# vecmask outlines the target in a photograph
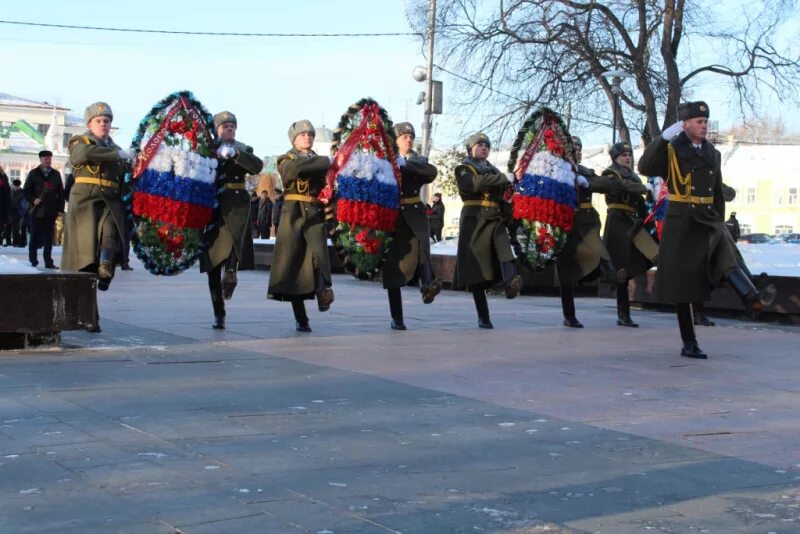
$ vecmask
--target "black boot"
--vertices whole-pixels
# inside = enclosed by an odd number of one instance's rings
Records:
[[[231,254],[224,263],[225,265],[225,273],[222,282],[222,293],[223,299],[227,300],[231,299],[238,282],[237,274],[238,264],[238,260],[234,252],[231,252]]]
[[[501,272],[504,283],[505,295],[507,299],[514,299],[520,292],[523,285],[523,280],[521,276],[516,273],[516,268],[513,261],[501,262]]]
[[[98,289],[102,291],[108,290],[115,273],[115,265],[113,259],[113,250],[107,249],[101,250],[100,261],[98,268],[98,277],[99,275]]]
[[[489,313],[488,302],[484,288],[472,288],[471,292],[472,292],[478,316],[478,324],[479,328],[488,329],[493,329],[493,325],[490,319]]]
[[[331,287],[326,282],[320,270],[316,269],[316,287],[318,308],[321,313],[329,310],[331,305],[334,301],[334,293]]]
[[[638,324],[632,321],[630,314],[630,305],[628,291],[628,283],[627,281],[622,284],[617,284],[617,308],[618,316],[617,325],[625,327],[638,328]]]
[[[757,289],[743,271],[738,267],[734,267],[727,273],[725,278],[729,285],[741,300],[746,310],[751,311],[760,311],[764,306],[760,299],[759,293]]]
[[[429,304],[433,302],[435,298],[441,291],[443,285],[441,279],[433,277],[432,269],[430,263],[421,263],[419,269],[419,277],[421,281],[420,286],[420,290],[422,294],[422,300],[424,304]]]
[[[694,324],[691,304],[687,303],[677,303],[676,308],[680,333],[683,344],[681,351],[681,356],[696,359],[707,359],[707,355],[701,350],[697,342],[694,329]]]
[[[709,327],[715,327],[715,322],[710,319],[705,313],[704,303],[700,302],[692,303],[692,308],[694,321],[694,325]]]
[[[390,312],[392,319],[390,327],[394,330],[407,330],[406,326],[404,322],[403,313],[401,293],[400,288],[391,288],[387,290],[390,308]]]
[[[221,274],[222,266],[220,265],[207,272],[208,284],[215,320],[211,328],[218,329],[225,329],[225,304],[223,299],[222,290]]]
[[[560,293],[562,305],[562,309],[564,318],[563,325],[567,327],[578,328],[582,328],[585,326],[577,320],[574,299],[573,287],[570,285],[560,285]]]
[[[296,331],[300,332],[307,333],[312,331],[306,311],[304,301],[302,298],[297,298],[291,301],[293,312],[296,322]]]

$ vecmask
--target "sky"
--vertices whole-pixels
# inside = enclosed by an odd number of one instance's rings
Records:
[[[376,99],[396,122],[407,120],[414,124],[420,138],[423,108],[415,102],[424,85],[412,79],[412,67],[425,64],[421,38],[414,36],[355,38],[306,38],[180,36],[29,27],[0,24],[0,92],[63,105],[81,116],[86,105],[98,100],[107,101],[115,112],[116,142],[127,146],[140,121],[157,101],[177,90],[190,89],[212,114],[226,109],[236,114],[239,122],[238,139],[253,146],[257,155],[268,156],[279,154],[290,148],[286,133],[290,122],[305,118],[333,129],[350,104],[366,96]],[[36,2],[2,0],[1,20],[116,27],[197,31],[327,33],[360,32],[410,32],[403,0],[368,0],[286,2],[243,0],[232,2],[140,0],[136,2],[43,0]],[[433,142],[438,149],[460,144],[467,134],[480,128],[486,117],[479,113],[469,120],[467,111],[452,106],[453,92],[462,88],[443,72],[435,77],[444,81],[444,114],[435,116]],[[723,126],[739,120],[727,108],[727,94],[701,90]],[[604,143],[610,136],[610,130],[601,128],[593,131],[573,131],[589,143]],[[447,53],[439,49],[435,54],[437,60]],[[774,115],[782,114],[777,103]]]

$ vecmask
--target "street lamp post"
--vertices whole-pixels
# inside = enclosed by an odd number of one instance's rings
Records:
[[[430,142],[432,123],[433,93],[433,65],[436,9],[436,0],[429,0],[428,27],[427,37],[429,46],[428,47],[425,84],[425,105],[423,125],[422,155],[428,158],[430,150]]]

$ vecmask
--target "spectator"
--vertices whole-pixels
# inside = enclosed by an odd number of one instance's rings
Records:
[[[276,236],[280,219],[281,211],[284,203],[283,192],[281,189],[276,188],[275,191],[276,197],[273,205],[272,222],[276,229]]]
[[[442,241],[442,233],[444,225],[445,206],[442,201],[442,196],[440,192],[433,195],[433,203],[428,212],[429,214],[430,235],[434,242]]]
[[[258,237],[258,226],[259,204],[259,199],[258,195],[256,191],[251,191],[249,214],[249,219],[251,224],[252,230],[252,234],[254,237]]]
[[[0,242],[5,239],[3,246],[11,246],[11,189],[8,177],[0,166]]]
[[[266,190],[261,190],[261,198],[259,202],[259,206],[257,218],[257,226],[258,232],[256,235],[263,239],[269,239],[271,234],[272,218],[273,204]]]
[[[26,217],[28,206],[21,185],[21,181],[15,178],[11,190],[10,220],[11,219],[10,229],[12,237],[12,242],[14,247],[23,247],[27,246],[27,224]]]
[[[56,216],[64,212],[64,204],[63,183],[60,173],[52,167],[52,152],[45,150],[39,152],[40,165],[29,172],[23,189],[27,202],[31,206],[30,211],[31,237],[29,244],[29,258],[32,266],[38,266],[37,250],[38,246],[43,246],[43,256],[46,269],[57,269],[52,259],[51,253],[52,249]]]
[[[734,242],[737,242],[741,235],[739,222],[736,217],[736,212],[731,212],[729,219],[725,221],[725,225],[728,231],[731,235]]]

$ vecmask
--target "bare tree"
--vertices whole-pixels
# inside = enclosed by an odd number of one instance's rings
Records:
[[[493,121],[487,126],[505,130],[510,124],[518,124],[522,116],[543,104],[561,110],[570,102],[573,120],[608,126],[614,99],[610,82],[602,74],[620,68],[633,76],[624,82],[617,122],[620,138],[629,140],[635,130],[646,142],[675,120],[677,103],[705,76],[714,76],[730,88],[743,116],[753,114],[765,96],[776,96],[784,102],[798,102],[800,75],[800,54],[775,44],[778,34],[795,13],[796,0],[755,0],[749,3],[673,0],[494,0],[438,0],[437,48],[448,52],[438,54],[438,68],[466,81],[460,105],[489,107]],[[407,14],[413,27],[423,29],[427,0],[407,0]],[[723,23],[713,10],[723,8],[736,15]]]

